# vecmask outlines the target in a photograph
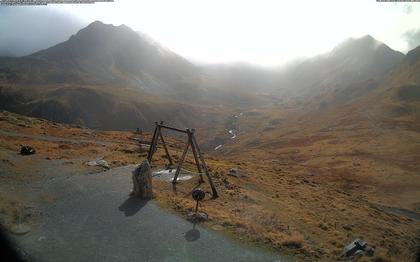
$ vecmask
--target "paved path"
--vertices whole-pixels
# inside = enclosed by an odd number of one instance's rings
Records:
[[[96,174],[62,176],[49,181],[45,186],[44,191],[57,197],[57,201],[49,204],[44,204],[40,207],[43,213],[40,227],[23,236],[16,237],[17,244],[28,254],[37,261],[177,261],[286,261],[285,259],[262,250],[242,246],[215,232],[197,226],[193,230],[193,225],[183,219],[160,208],[152,201],[146,202],[127,197],[131,186],[131,173],[132,167],[123,167]]]

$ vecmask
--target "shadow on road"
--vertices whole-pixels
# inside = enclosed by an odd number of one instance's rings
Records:
[[[200,231],[194,227],[197,225],[194,223],[193,226],[193,228],[186,232],[185,237],[185,238],[188,242],[192,242],[198,240],[200,237]]]
[[[142,208],[147,204],[148,200],[144,200],[137,198],[133,196],[130,196],[127,200],[123,201],[125,202],[118,207],[119,211],[124,212],[126,216],[132,216],[134,215]]]

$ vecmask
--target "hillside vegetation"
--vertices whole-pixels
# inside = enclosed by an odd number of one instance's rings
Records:
[[[98,130],[152,130],[155,121],[162,121],[181,128],[194,128],[222,197],[216,200],[206,199],[203,209],[211,215],[210,227],[250,242],[270,247],[305,261],[336,261],[344,246],[356,238],[360,238],[377,247],[376,257],[368,258],[374,261],[417,261],[419,256],[420,167],[420,46],[404,55],[369,36],[345,41],[329,52],[297,62],[281,69],[265,69],[247,65],[222,65],[198,66],[164,48],[150,39],[124,26],[117,27],[95,22],[77,33],[65,42],[28,56],[17,58],[0,58],[0,109],[22,114],[2,113],[1,130],[3,134],[2,149],[10,153],[23,141],[41,148],[40,155],[48,157],[54,155],[58,145],[40,142],[35,138],[13,138],[10,132],[47,135],[65,134],[76,138],[94,139],[88,133],[97,133],[109,140],[115,139],[113,145],[69,148],[70,157],[106,154],[105,159],[116,166],[142,161],[146,154],[124,149],[118,143],[130,147],[131,132],[104,132]],[[197,181],[181,182],[174,193],[169,184],[157,182],[156,201],[185,215],[194,207],[189,193]],[[182,142],[172,136],[170,152],[179,160]],[[160,149],[153,168],[162,168],[165,160]],[[63,125],[20,115],[37,117],[77,126]],[[186,166],[191,168],[193,163],[190,155]],[[12,119],[23,119],[24,124]],[[238,171],[232,176],[231,169]],[[151,139],[148,132],[144,138]]]

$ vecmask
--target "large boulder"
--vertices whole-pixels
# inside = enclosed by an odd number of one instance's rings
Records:
[[[351,259],[356,257],[365,255],[372,256],[374,253],[374,247],[371,246],[366,242],[360,239],[356,239],[348,245],[343,248],[343,251],[341,256],[342,258]]]
[[[152,184],[152,174],[150,165],[147,159],[145,161],[134,170],[132,174],[134,175],[132,176],[133,182],[133,190],[132,194],[137,197],[141,199],[150,199],[153,197]]]

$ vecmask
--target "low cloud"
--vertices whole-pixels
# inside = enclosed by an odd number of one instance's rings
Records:
[[[420,45],[420,28],[418,29],[406,31],[403,35],[403,39],[404,38],[407,44],[407,49],[408,51],[411,50]]]
[[[44,6],[36,7],[0,7],[0,40],[0,56],[20,56],[27,55],[32,53],[49,47],[58,43],[66,40],[84,26],[83,22],[68,14],[54,10]]]
[[[413,10],[412,6],[409,4],[407,4],[403,6],[403,12],[408,15],[409,14],[411,14]]]

